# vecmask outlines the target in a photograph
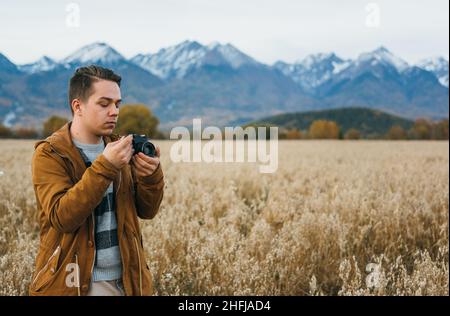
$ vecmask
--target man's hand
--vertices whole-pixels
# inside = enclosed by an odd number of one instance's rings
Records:
[[[116,168],[120,169],[124,166],[129,163],[130,159],[132,156],[134,151],[132,147],[132,141],[133,135],[128,135],[127,137],[123,137],[117,141],[108,143],[104,149],[103,154],[109,162],[111,162]]]
[[[134,169],[136,174],[140,177],[142,177],[151,176],[157,168],[160,162],[159,158],[160,156],[160,148],[157,146],[155,146],[156,152],[156,157],[150,157],[140,152],[132,157],[131,159],[132,161],[132,165]]]

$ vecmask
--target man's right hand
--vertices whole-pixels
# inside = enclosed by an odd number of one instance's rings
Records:
[[[104,149],[103,154],[109,162],[111,162],[116,168],[120,169],[127,164],[128,164],[134,152],[132,145],[132,140],[133,136],[131,134],[126,137],[123,137],[117,141],[108,143]]]

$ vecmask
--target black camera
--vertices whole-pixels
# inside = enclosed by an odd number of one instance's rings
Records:
[[[150,157],[155,157],[156,155],[156,149],[154,145],[149,141],[145,135],[143,135],[133,134],[132,145],[134,150],[134,154],[139,154],[137,153],[141,152]]]

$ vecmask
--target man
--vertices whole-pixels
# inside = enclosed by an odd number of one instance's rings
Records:
[[[147,265],[138,218],[151,219],[157,214],[163,195],[164,180],[160,162],[160,149],[156,148],[156,157],[149,157],[141,153],[135,155],[132,146],[132,135],[120,138],[112,133],[117,121],[121,99],[120,87],[121,77],[108,69],[93,65],[77,69],[70,81],[69,98],[73,119],[46,139],[36,143],[32,163],[32,178],[36,197],[40,231],[40,245],[36,260],[36,267],[29,289],[31,295],[153,295],[151,274]]]

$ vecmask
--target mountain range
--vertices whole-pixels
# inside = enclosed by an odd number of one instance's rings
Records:
[[[223,126],[229,124],[240,124],[276,114],[348,107],[363,107],[380,110],[410,119],[420,117],[439,118],[448,117],[449,106],[448,89],[448,60],[442,57],[428,58],[412,66],[382,46],[372,51],[362,53],[354,60],[340,58],[334,53],[317,53],[291,64],[280,61],[269,65],[260,62],[230,44],[211,43],[205,46],[196,41],[184,41],[179,44],[161,49],[155,53],[140,54],[128,59],[106,43],[96,42],[82,47],[63,59],[57,60],[44,56],[32,64],[17,65],[0,53],[0,122],[7,126],[18,125],[39,128],[47,117],[55,114],[70,118],[70,110],[67,99],[67,90],[69,78],[77,67],[90,64],[96,64],[111,68],[122,76],[122,96],[125,103],[143,103],[150,107],[160,120],[162,129],[178,125],[191,125],[193,117],[200,117],[208,124]]]

